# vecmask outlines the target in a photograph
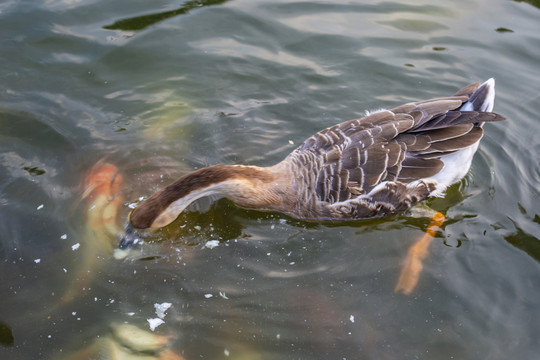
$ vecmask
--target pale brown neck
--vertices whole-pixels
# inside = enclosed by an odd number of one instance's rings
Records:
[[[197,170],[182,177],[142,202],[131,212],[130,221],[132,226],[140,229],[152,227],[153,228],[165,226],[171,222],[193,201],[204,196],[215,195],[224,196],[245,207],[260,207],[264,201],[265,188],[275,180],[276,176],[266,168],[250,166],[228,165],[215,165],[210,167]]]

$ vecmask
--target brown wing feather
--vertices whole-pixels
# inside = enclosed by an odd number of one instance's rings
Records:
[[[311,154],[310,159],[317,159],[317,166],[312,167],[314,186],[318,200],[332,204],[348,200],[369,192],[383,181],[395,181],[407,183],[436,175],[444,165],[440,158],[476,143],[482,136],[482,129],[478,125],[486,121],[495,121],[505,119],[497,114],[472,111],[458,111],[464,102],[468,101],[470,95],[478,88],[478,84],[472,84],[457,92],[455,96],[435,99],[401,105],[391,110],[373,113],[363,118],[351,120],[325,129],[309,138],[289,156],[299,158],[300,154]]]
[[[477,83],[472,83],[466,86],[455,93],[454,96],[465,96],[468,98],[478,89],[481,84],[480,82],[475,82]]]

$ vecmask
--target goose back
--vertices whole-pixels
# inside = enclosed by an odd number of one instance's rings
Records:
[[[308,202],[318,201],[330,204],[346,201],[369,193],[382,182],[390,182],[406,184],[435,176],[444,166],[444,157],[477,144],[483,135],[482,126],[484,122],[503,120],[502,116],[494,113],[484,112],[481,107],[482,101],[476,100],[477,104],[469,105],[471,96],[481,98],[477,93],[480,84],[476,83],[463,88],[453,96],[405,104],[389,110],[383,110],[371,113],[362,118],[348,121],[332,126],[313,135],[287,157],[284,161],[294,164],[296,178],[305,195],[304,200]],[[462,111],[463,106],[471,107],[473,111]]]

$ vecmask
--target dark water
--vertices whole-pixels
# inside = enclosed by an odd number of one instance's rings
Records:
[[[147,319],[156,317],[154,303],[173,303],[157,333],[174,335],[171,349],[189,359],[536,359],[540,351],[540,157],[540,5],[533,1],[356,1],[106,1],[7,1],[0,3],[0,359],[59,359],[108,335],[110,322],[127,322],[148,329]],[[93,164],[102,159],[117,166],[123,177],[121,215],[126,218],[128,205],[189,170],[216,163],[274,165],[311,134],[334,123],[361,116],[366,109],[391,107],[408,101],[452,94],[461,86],[495,76],[497,83],[496,111],[506,116],[509,121],[488,125],[469,176],[430,206],[444,212],[449,219],[430,247],[418,287],[409,297],[393,292],[407,248],[424,232],[429,220],[398,216],[387,219],[334,226],[301,223],[282,216],[242,210],[225,200],[201,204],[200,210],[185,214],[125,261],[113,260],[110,247],[117,240],[92,230],[87,217],[91,205],[82,200],[81,182]],[[215,249],[202,248],[209,239],[222,241]],[[61,300],[68,288],[77,292],[71,301]]]

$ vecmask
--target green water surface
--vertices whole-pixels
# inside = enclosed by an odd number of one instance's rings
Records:
[[[147,318],[155,318],[154,303],[173,303],[156,333],[172,336],[171,349],[187,359],[538,359],[540,348],[540,8],[538,1],[480,0],[456,1],[319,1],[261,0],[169,1],[68,0],[22,1],[3,0],[0,7],[0,359],[62,359],[108,335],[110,322],[127,322],[148,330]],[[102,159],[116,165],[123,176],[121,218],[127,217],[129,205],[190,170],[218,163],[267,166],[278,162],[313,133],[338,122],[362,116],[365,110],[391,107],[410,101],[450,95],[467,83],[496,78],[497,94],[495,110],[509,120],[484,126],[485,134],[467,177],[429,205],[445,213],[448,220],[431,245],[418,286],[410,296],[393,293],[406,250],[424,232],[429,220],[400,215],[389,218],[337,225],[303,223],[280,215],[241,210],[227,200],[203,201],[137,250],[136,254],[120,261],[96,250],[104,242],[116,244],[117,238],[104,238],[90,231],[80,185],[91,166]],[[67,288],[78,289],[76,298],[66,304],[60,299]],[[203,247],[210,239],[221,242],[214,248]],[[86,272],[92,280],[81,285],[79,279]]]

